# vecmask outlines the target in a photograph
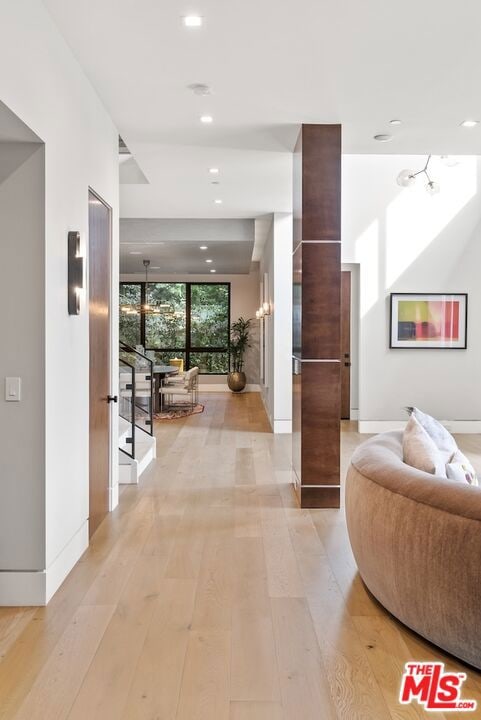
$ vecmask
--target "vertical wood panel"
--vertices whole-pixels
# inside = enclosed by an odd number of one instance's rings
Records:
[[[293,375],[293,465],[296,477],[300,484],[297,490],[302,507],[339,507],[340,461],[341,345],[341,131],[340,125],[303,125],[294,153],[294,248],[301,244],[293,256],[293,353],[295,357]]]
[[[302,384],[303,388],[302,399],[302,485],[331,484],[339,484],[340,470],[340,367],[339,363],[303,363]]]
[[[110,301],[111,247],[110,209],[100,201],[94,193],[89,192],[89,331],[90,353],[90,413],[89,532],[91,536],[109,510],[109,407],[107,403],[107,397],[110,391]]]
[[[315,244],[308,243],[302,245],[302,357],[308,359],[340,359],[340,247],[339,243]]]
[[[341,233],[341,129],[340,125],[304,125],[302,129],[302,240],[330,240],[339,241]]]

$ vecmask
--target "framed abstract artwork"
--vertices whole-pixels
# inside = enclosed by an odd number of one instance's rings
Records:
[[[467,349],[467,294],[392,293],[390,307],[390,348],[447,349]]]

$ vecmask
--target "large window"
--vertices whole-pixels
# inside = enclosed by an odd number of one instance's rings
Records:
[[[120,283],[120,340],[131,345],[142,344],[146,350],[155,351],[155,361],[160,364],[167,364],[172,357],[183,358],[185,369],[198,366],[202,374],[227,374],[229,368],[230,283],[148,283]],[[162,314],[130,314],[125,312],[125,307],[141,305],[163,306]]]

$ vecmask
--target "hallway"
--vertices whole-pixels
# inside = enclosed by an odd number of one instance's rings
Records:
[[[271,435],[259,394],[231,395],[213,392],[203,398],[205,413],[182,420],[157,424],[158,459],[138,487],[124,486],[119,508],[103,522],[84,556],[46,609],[0,609],[0,720],[289,720],[350,719],[389,720],[425,717],[417,706],[399,707],[397,696],[403,663],[411,659],[444,659],[450,667],[464,668],[395,622],[367,593],[356,573],[341,510],[298,510],[290,487],[289,436]],[[481,678],[470,669],[465,693],[481,702]],[[348,427],[343,439],[345,461],[360,437]]]

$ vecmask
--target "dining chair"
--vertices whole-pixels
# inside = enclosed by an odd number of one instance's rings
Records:
[[[174,396],[190,398],[190,404],[193,411],[197,401],[198,391],[198,381],[199,367],[194,367],[186,372],[180,379],[178,376],[171,378],[166,378],[162,383],[159,391],[161,396],[161,409],[164,409],[164,397],[170,407],[180,406],[186,403],[175,403],[173,400]]]

